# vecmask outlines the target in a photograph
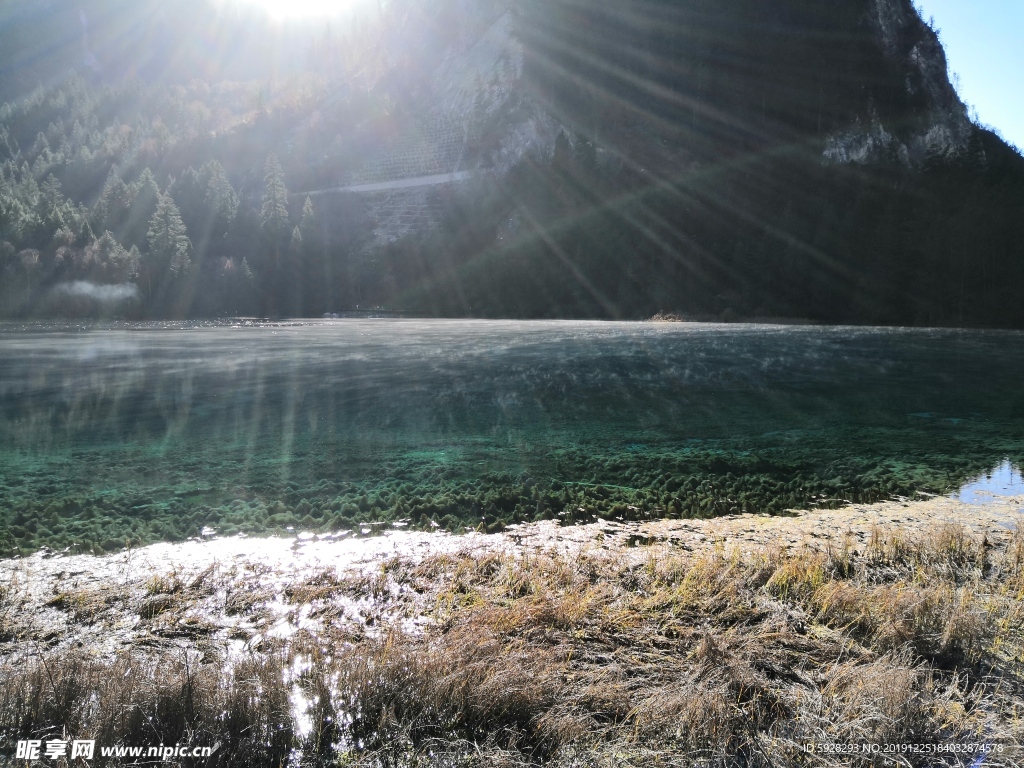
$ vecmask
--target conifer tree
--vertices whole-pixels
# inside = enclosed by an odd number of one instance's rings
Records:
[[[126,282],[137,279],[141,262],[141,254],[138,248],[133,245],[128,251],[126,256],[120,264],[122,271],[119,282]]]
[[[146,168],[141,172],[137,181],[130,186],[131,204],[127,221],[121,232],[115,232],[123,244],[145,247],[148,236],[147,225],[155,214],[160,198],[160,189],[150,168]]]
[[[314,229],[316,225],[316,218],[314,208],[310,197],[307,196],[303,206],[301,222],[300,223],[300,231],[304,240],[311,240],[314,233]]]
[[[308,196],[304,202],[301,222],[298,229],[301,236],[301,272],[299,278],[301,284],[305,313],[323,311],[330,288],[330,280],[324,238],[311,200]]]
[[[111,232],[107,231],[81,252],[82,259],[79,268],[80,276],[101,283],[119,284],[128,282],[137,277],[140,258],[139,250],[134,246],[128,251],[119,243]]]
[[[287,302],[283,309],[293,316],[304,314],[303,290],[305,279],[305,264],[303,242],[303,238],[298,226],[293,228],[288,248],[287,263],[281,275],[285,301]]]
[[[289,230],[288,199],[288,191],[284,183],[284,174],[276,154],[270,153],[265,164],[264,189],[261,212],[261,224],[266,234],[277,241],[286,237]]]
[[[260,214],[262,238],[261,247],[263,260],[259,267],[261,281],[266,287],[265,300],[269,302],[266,309],[273,313],[282,311],[291,294],[289,284],[292,271],[284,265],[291,229],[288,212],[288,192],[283,181],[283,171],[275,154],[270,153],[265,164],[264,192]]]
[[[309,270],[322,251],[322,239],[313,205],[311,199],[307,197],[304,204],[300,224],[298,228],[301,238],[301,247],[304,269]]]
[[[153,283],[162,279],[165,274],[175,277],[181,276],[189,266],[189,256],[191,245],[179,211],[169,193],[159,196],[156,211],[151,221],[148,233],[149,251],[144,267],[147,289],[152,296]]]
[[[191,239],[199,239],[203,226],[208,214],[205,197],[206,193],[206,186],[200,175],[191,165],[181,173],[176,180],[170,184],[169,191],[178,207]],[[198,241],[194,246],[199,247]]]
[[[115,231],[124,219],[130,206],[130,194],[127,186],[121,178],[116,168],[112,167],[109,172],[101,194],[94,207],[92,221],[95,231]]]
[[[61,205],[64,199],[62,193],[62,187],[59,181],[50,173],[41,186],[40,191],[40,203],[47,213],[57,210]]]
[[[222,165],[216,161],[212,161],[203,168],[209,175],[204,198],[204,205],[211,220],[210,237],[213,242],[220,243],[224,238],[235,216],[239,203],[238,197],[233,188]]]
[[[255,280],[255,277],[248,262],[247,258],[243,257],[240,269],[240,273],[244,282],[247,286],[251,287]]]

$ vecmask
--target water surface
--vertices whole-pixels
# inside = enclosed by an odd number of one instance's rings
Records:
[[[132,324],[105,326],[0,325],[0,549],[10,552],[35,548],[112,549],[128,543],[191,538],[206,528],[225,534],[301,530],[364,530],[398,521],[408,527],[493,530],[518,520],[701,516],[869,501],[924,492],[948,494],[1003,463],[1024,465],[1024,333],[1001,332],[629,323],[349,320],[268,324]]]
[[[1011,497],[1024,497],[1024,478],[1019,467],[1013,465],[1010,461],[1006,460],[993,469],[976,478],[970,480],[960,488],[956,496],[960,501],[970,504],[990,504],[997,503]]]

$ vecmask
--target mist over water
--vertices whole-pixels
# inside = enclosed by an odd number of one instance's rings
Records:
[[[595,427],[611,428],[619,439],[684,439],[747,433],[753,428],[819,427],[838,418],[856,424],[974,418],[1014,404],[998,403],[995,368],[1015,368],[1014,353],[1024,346],[1024,335],[878,331],[742,326],[688,326],[615,323],[349,320],[246,327],[125,326],[119,329],[2,333],[4,430],[6,439],[25,446],[56,441],[95,441],[99,436],[165,438],[180,434],[227,440],[249,440],[255,435],[316,436],[338,440],[373,438],[379,440],[494,437],[495,430],[555,431],[563,438],[586,439]]]
[[[12,511],[10,546],[52,541],[67,546],[185,537],[210,524],[231,532],[355,526],[374,521],[406,520],[413,525],[494,526],[537,517],[700,515],[870,500],[916,492],[948,492],[1007,459],[1022,456],[1024,397],[1014,385],[1024,370],[1024,333],[761,326],[551,322],[346,320],[266,324],[126,324],[101,327],[3,326],[0,337],[0,497]],[[34,532],[28,510],[47,519]]]
[[[133,283],[111,285],[107,284],[98,284],[86,281],[76,281],[57,284],[52,290],[54,294],[88,299],[105,304],[117,304],[138,299],[139,295],[138,287]]]

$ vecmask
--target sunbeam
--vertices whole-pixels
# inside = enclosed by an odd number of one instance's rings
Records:
[[[306,18],[329,17],[348,13],[359,0],[239,0],[240,5],[247,4],[263,10],[272,18],[280,20]]]

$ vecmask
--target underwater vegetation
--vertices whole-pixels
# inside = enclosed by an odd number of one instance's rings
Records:
[[[541,453],[528,466],[500,471],[501,457],[480,451],[459,459],[383,456],[371,465],[340,472],[323,459],[297,455],[301,472],[282,479],[276,461],[257,468],[230,461],[175,456],[162,458],[158,479],[179,477],[182,482],[146,485],[145,465],[153,471],[156,460],[133,465],[130,454],[71,454],[57,483],[53,466],[34,468],[23,458],[21,474],[0,484],[0,551],[12,556],[45,546],[58,551],[108,551],[160,541],[179,541],[215,531],[218,535],[351,532],[368,535],[391,523],[418,529],[499,531],[512,524],[554,518],[569,524],[600,519],[704,518],[746,512],[782,513],[790,509],[827,508],[925,493],[948,493],[991,468],[995,449],[1024,461],[1024,446],[995,438],[967,440],[940,434],[905,435],[863,432],[789,436],[790,445],[723,440],[716,445],[605,450],[566,449]]]
[[[1024,367],[1024,336],[1018,333],[645,324],[344,321],[339,323],[185,326],[130,326],[79,330],[7,328],[0,338],[0,551],[11,556],[41,548],[96,552],[207,535],[352,532],[361,536],[393,524],[419,529],[497,531],[516,523],[548,518],[573,523],[601,519],[698,518],[744,512],[770,512],[950,492],[1004,461],[1024,461],[1024,396],[1013,387]]]

